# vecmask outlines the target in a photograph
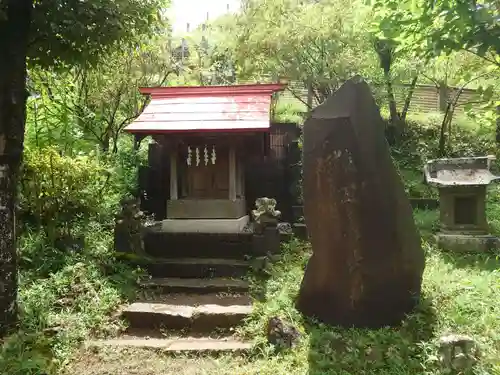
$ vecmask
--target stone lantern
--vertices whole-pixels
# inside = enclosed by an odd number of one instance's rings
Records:
[[[492,174],[490,170],[491,164],[495,159],[493,155],[483,157],[472,157],[441,159],[428,161],[424,168],[426,182],[438,188],[440,200],[440,231],[437,235],[438,246],[443,249],[461,252],[484,252],[497,246],[497,238],[490,235],[486,215],[486,196],[487,186],[500,178]]]

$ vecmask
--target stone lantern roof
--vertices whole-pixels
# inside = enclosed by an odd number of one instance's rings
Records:
[[[488,185],[493,182],[500,179],[500,176],[493,175],[490,170],[491,162],[495,160],[495,156],[490,156],[437,159],[428,161],[424,167],[424,173],[426,182],[437,187],[456,186],[477,186]]]

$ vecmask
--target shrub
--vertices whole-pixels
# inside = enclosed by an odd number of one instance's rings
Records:
[[[103,197],[107,192],[108,184],[111,174],[93,155],[80,155],[73,158],[61,155],[55,148],[48,147],[43,149],[26,149],[21,192],[21,210],[28,213],[38,228],[44,228],[48,238],[52,241],[64,234],[70,235],[72,229],[76,222],[93,218],[103,211]]]
[[[21,215],[25,223],[31,223],[36,228],[44,231],[49,244],[54,245],[61,239],[74,238],[77,227],[84,228],[93,220],[109,223],[118,208],[120,199],[137,191],[137,166],[139,162],[139,156],[128,149],[115,155],[99,155],[94,152],[72,156],[64,155],[54,147],[39,148],[25,148],[24,166],[21,182],[20,201]]]

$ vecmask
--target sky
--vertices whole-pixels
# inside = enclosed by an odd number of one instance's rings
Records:
[[[209,19],[215,18],[225,13],[228,5],[231,12],[237,10],[239,4],[239,0],[173,0],[171,8],[169,12],[173,20],[173,29],[174,33],[180,33],[185,32],[187,23],[190,23],[190,30],[193,30],[197,26],[206,20],[208,11]]]

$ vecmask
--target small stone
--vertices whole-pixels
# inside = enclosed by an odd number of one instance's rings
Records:
[[[291,348],[295,345],[300,337],[299,331],[293,326],[284,322],[283,320],[278,317],[273,317],[269,319],[267,327],[267,336],[268,342],[272,344],[281,349],[286,348],[286,349]]]
[[[472,337],[461,335],[449,334],[451,335],[442,336],[439,340],[439,349],[441,365],[445,371],[449,372],[454,371],[464,371],[472,368],[475,364],[479,356],[479,347]]]
[[[63,331],[63,328],[59,326],[54,326],[56,327],[49,327],[44,329],[43,332],[47,337],[53,337],[55,336],[62,331]]]
[[[373,362],[377,362],[382,360],[383,358],[383,352],[379,349],[375,347],[367,347],[365,350],[365,356],[366,360]]]
[[[290,223],[282,222],[283,223],[278,223],[277,226],[278,232],[281,234],[293,234],[293,232],[292,227]]]

